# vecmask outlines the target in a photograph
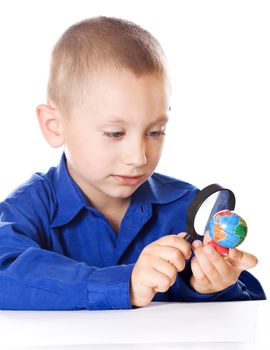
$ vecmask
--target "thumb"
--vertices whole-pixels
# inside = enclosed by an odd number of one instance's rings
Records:
[[[187,234],[187,232],[181,232],[176,235],[182,238],[184,238]]]
[[[235,248],[231,248],[233,249],[229,249],[229,254],[227,258],[227,261],[232,265],[240,270],[244,270],[249,269],[257,265],[258,261],[258,259],[253,255],[237,249]]]

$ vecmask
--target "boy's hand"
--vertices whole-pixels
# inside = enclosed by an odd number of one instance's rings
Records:
[[[185,268],[185,259],[191,258],[191,248],[189,243],[183,239],[185,232],[178,235],[171,235],[165,236],[145,247],[141,253],[136,263],[132,272],[131,279],[130,299],[133,306],[144,306],[151,302],[154,296],[158,292],[166,292],[175,282],[177,274]]]
[[[197,292],[205,294],[219,292],[236,283],[242,271],[254,267],[257,263],[257,258],[253,255],[239,250],[235,248],[229,250],[228,256],[221,256],[212,246],[207,244],[203,245],[200,241],[194,241],[192,246],[195,256],[191,261],[192,275],[190,281],[191,285]]]

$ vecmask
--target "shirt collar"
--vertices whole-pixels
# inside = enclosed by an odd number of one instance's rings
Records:
[[[184,196],[189,190],[194,190],[194,186],[182,181],[175,179],[174,178],[157,173],[153,173],[151,177],[138,188],[134,194],[134,199],[139,201],[146,202],[150,202],[154,204],[164,204],[172,202]]]
[[[69,174],[66,163],[66,158],[63,153],[60,163],[56,169],[53,179],[53,183],[57,204],[57,210],[54,218],[51,225],[53,227],[61,226],[67,223],[73,219],[82,209],[89,205],[88,201],[78,186]]]
[[[53,181],[57,204],[57,208],[56,213],[51,225],[53,227],[63,226],[69,222],[84,208],[91,208],[87,199],[70,175],[67,168],[65,155],[63,153],[60,163],[56,169],[54,176]],[[195,188],[189,184],[158,173],[153,173],[151,177],[140,186],[134,193],[131,201],[132,205],[141,204],[165,204],[176,200],[182,197],[189,191]]]

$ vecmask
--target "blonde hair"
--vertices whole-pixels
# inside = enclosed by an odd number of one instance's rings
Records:
[[[47,96],[48,104],[55,106],[63,113],[68,114],[77,105],[82,101],[85,91],[86,84],[91,80],[91,74],[107,66],[111,66],[117,69],[127,69],[134,73],[138,77],[143,74],[152,73],[158,73],[162,79],[167,80],[166,58],[159,43],[150,33],[134,23],[122,19],[107,17],[96,17],[87,19],[73,25],[65,31],[56,44],[52,52],[51,63],[47,92]]]

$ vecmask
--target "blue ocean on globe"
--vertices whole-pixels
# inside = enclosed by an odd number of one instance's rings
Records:
[[[209,230],[210,235],[213,241],[223,247],[229,248],[233,248],[237,246],[243,242],[246,236],[247,232],[247,225],[244,219],[240,216],[234,212],[229,210],[224,210],[215,214],[210,221]]]

